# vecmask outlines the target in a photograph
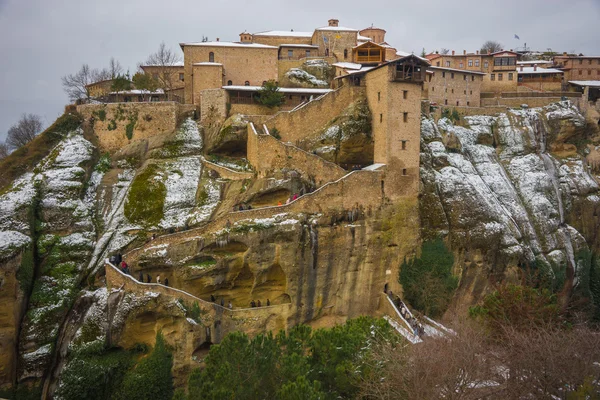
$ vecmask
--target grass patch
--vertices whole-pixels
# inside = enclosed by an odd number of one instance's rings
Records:
[[[57,144],[64,138],[66,134],[75,130],[80,126],[83,120],[82,116],[77,113],[66,113],[60,117],[49,127],[28,144],[16,150],[8,156],[0,161],[0,191],[21,175],[32,170],[42,159],[46,157]]]
[[[129,221],[149,226],[157,225],[162,219],[164,215],[164,205],[166,194],[166,187],[161,179],[159,169],[156,164],[151,164],[141,173],[134,178],[124,208],[125,215]]]

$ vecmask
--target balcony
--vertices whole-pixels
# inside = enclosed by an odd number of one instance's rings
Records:
[[[356,58],[357,63],[378,63],[382,62],[382,59],[381,54],[377,54],[379,55],[357,55]]]

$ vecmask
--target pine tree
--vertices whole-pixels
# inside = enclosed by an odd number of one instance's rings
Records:
[[[278,107],[282,105],[286,96],[282,93],[281,93],[277,84],[274,80],[269,80],[263,84],[261,88],[258,93],[259,95],[259,102],[264,105],[270,108]]]

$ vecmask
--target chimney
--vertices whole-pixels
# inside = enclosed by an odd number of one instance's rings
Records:
[[[534,71],[537,71],[537,64],[534,64],[533,69],[534,67]]]
[[[452,55],[454,56],[455,55],[455,51],[453,49],[452,51]]]
[[[466,55],[467,54],[466,50],[463,50],[463,55]]]
[[[220,38],[217,37],[216,40],[218,43],[220,40]]]
[[[563,56],[567,56],[567,52],[563,52]]]
[[[337,19],[332,19],[328,20],[328,26],[334,27],[338,27],[339,25],[339,20]]]
[[[476,50],[476,54],[479,55],[479,50]]]

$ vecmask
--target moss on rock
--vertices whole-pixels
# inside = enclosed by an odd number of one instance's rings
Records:
[[[158,166],[155,164],[150,164],[145,170],[135,177],[131,185],[124,208],[125,217],[131,222],[141,224],[146,226],[153,225],[157,225],[163,217],[164,213],[163,209],[166,195],[166,187],[162,180]]]

